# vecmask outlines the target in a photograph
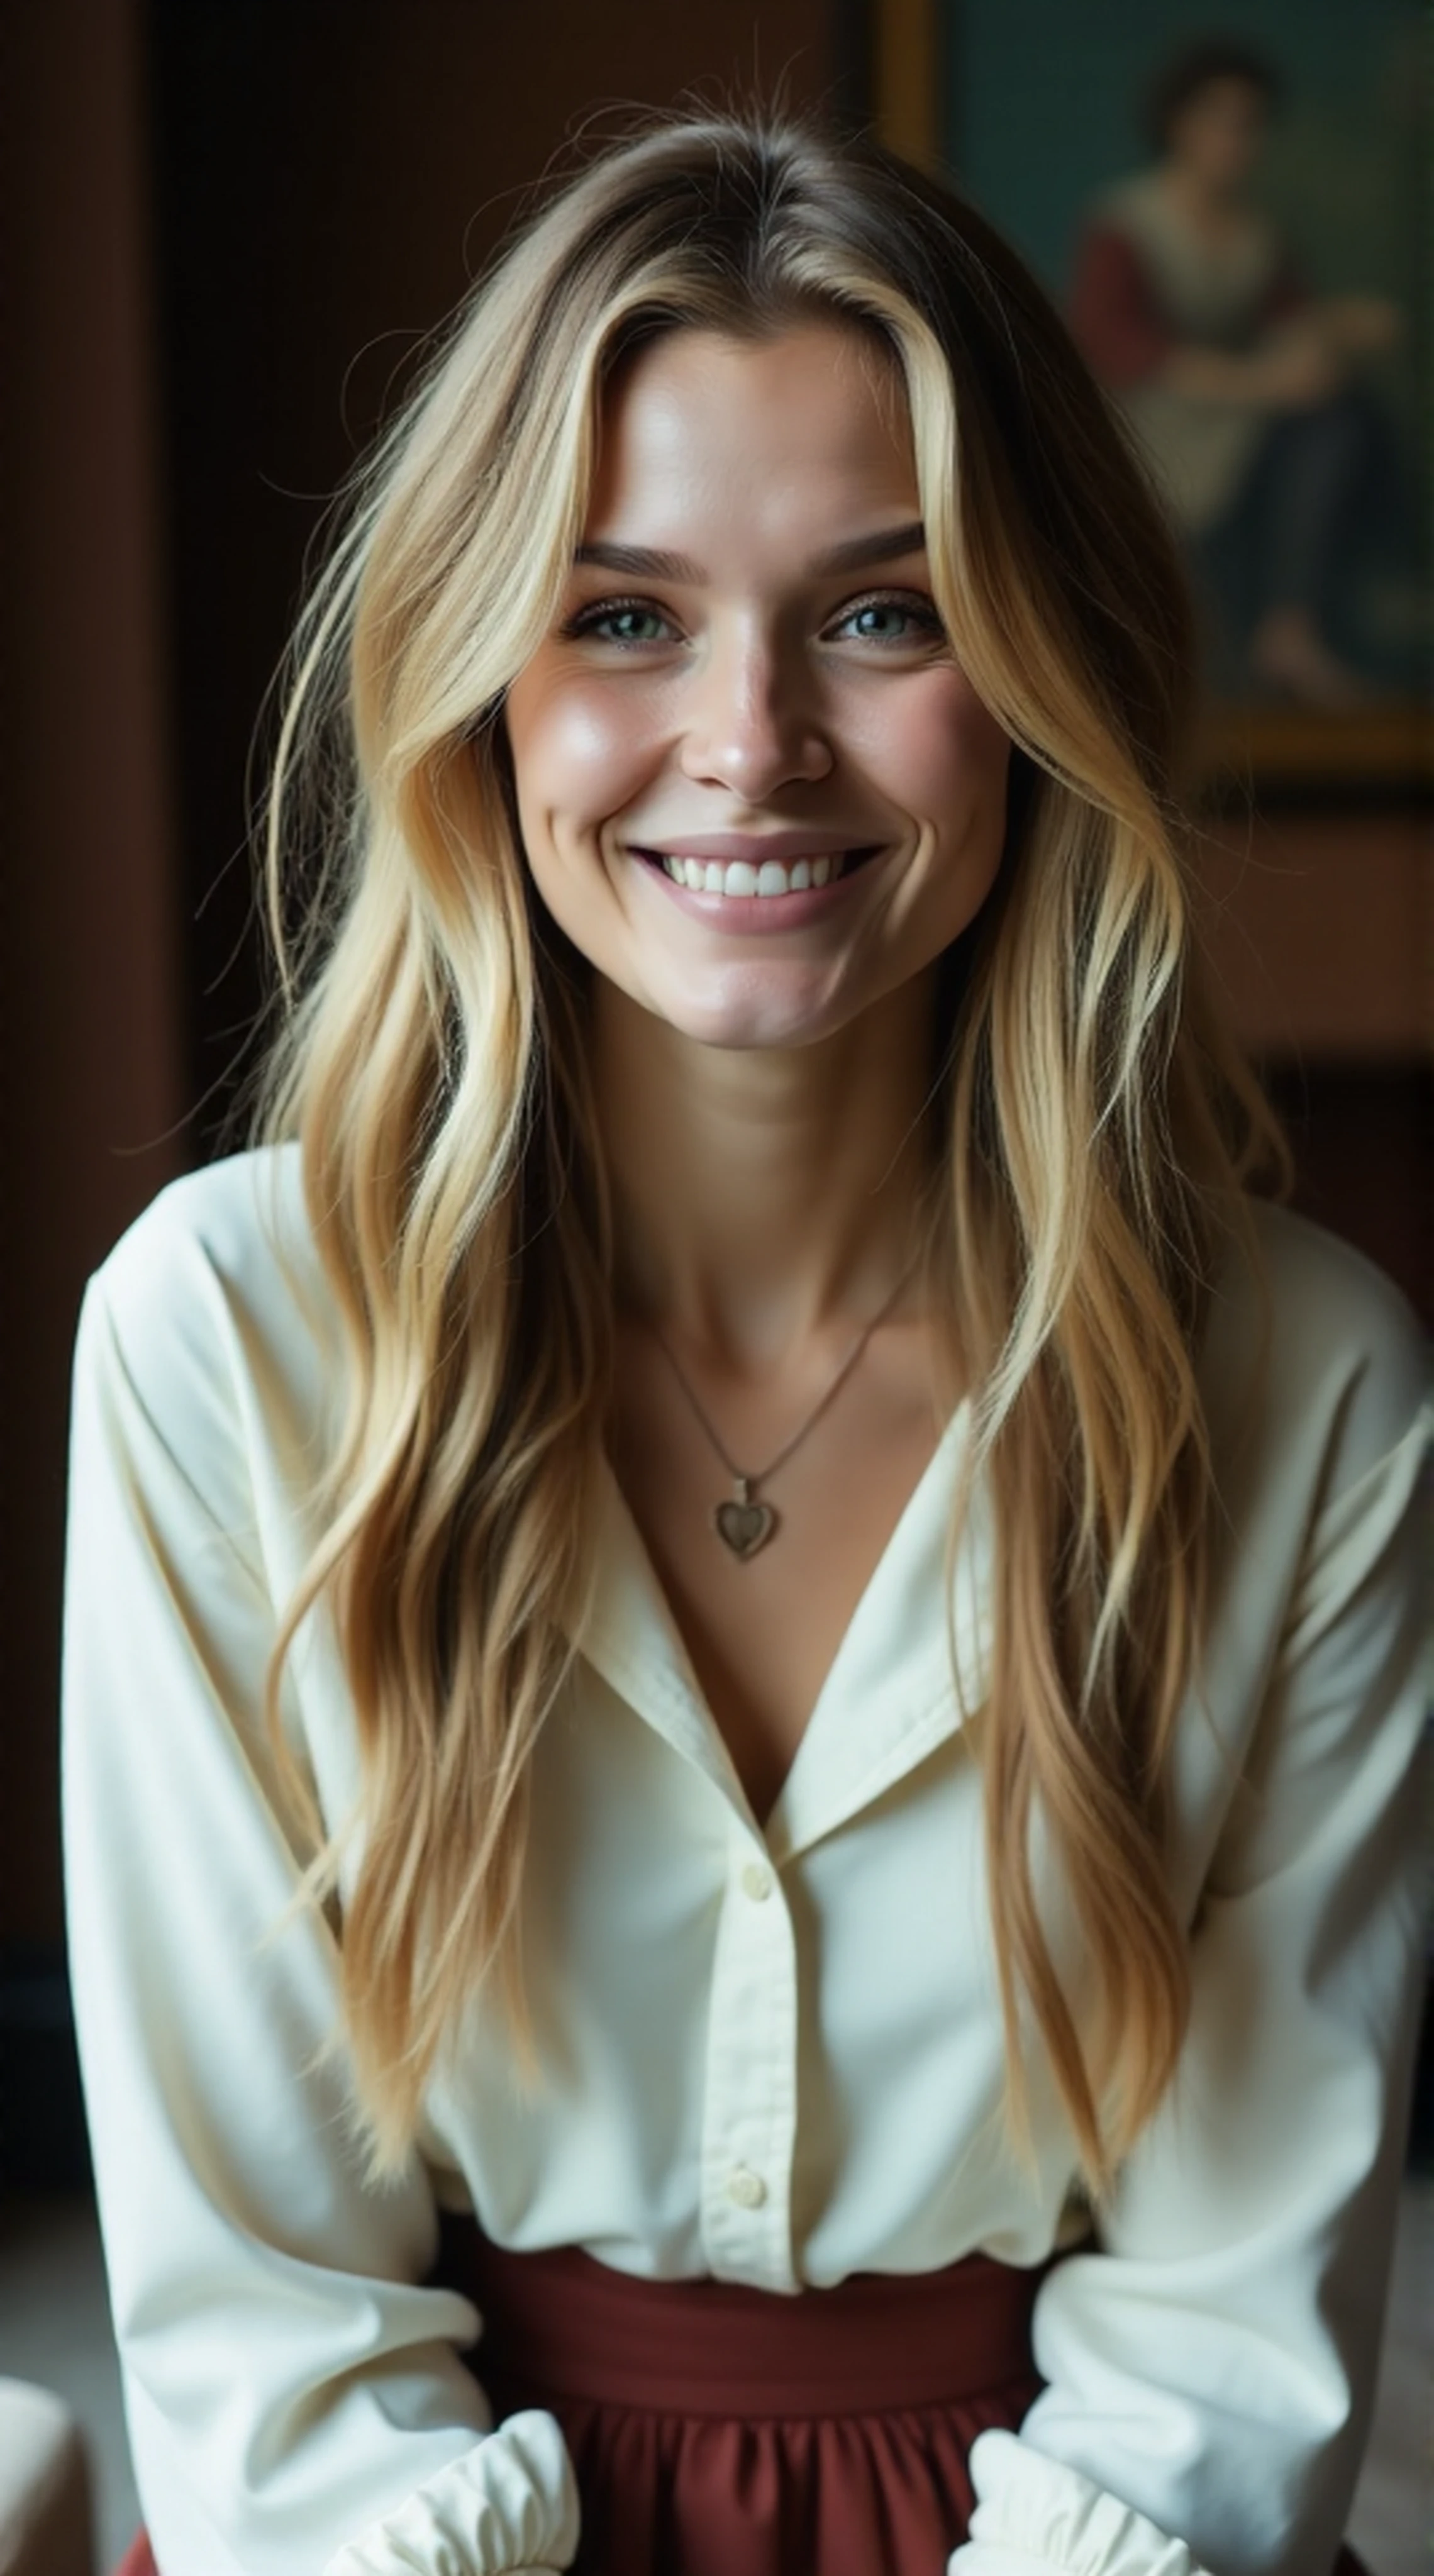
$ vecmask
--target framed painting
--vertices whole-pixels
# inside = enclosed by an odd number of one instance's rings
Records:
[[[1193,0],[971,0],[871,0],[870,45],[875,122],[883,141],[954,182],[1016,244],[1056,300],[1143,450],[1184,545],[1202,621],[1210,766],[1269,785],[1398,794],[1433,778],[1431,522],[1427,50],[1422,0],[1240,0],[1234,28]]]

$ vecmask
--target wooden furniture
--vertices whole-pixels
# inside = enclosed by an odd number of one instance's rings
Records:
[[[1257,1058],[1387,1065],[1429,1059],[1434,1039],[1434,843],[1428,814],[1414,807],[1391,811],[1291,810],[1207,820],[1197,847],[1197,892],[1203,942],[1245,1045]]]

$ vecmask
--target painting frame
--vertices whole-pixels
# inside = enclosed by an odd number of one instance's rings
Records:
[[[1434,786],[1434,709],[1427,656],[1412,686],[1395,696],[1336,713],[1252,695],[1207,693],[1201,736],[1201,772],[1211,793],[1283,801],[1424,802]],[[987,105],[975,91],[967,44],[976,14],[1000,0],[868,0],[867,52],[873,130],[880,142],[931,174],[966,185],[954,147],[955,101],[963,100],[967,126],[975,126]],[[1430,357],[1426,322],[1413,355],[1417,402],[1428,421]],[[1425,497],[1419,533],[1427,553],[1434,516]],[[1070,16],[1051,0],[1052,26],[1070,27]],[[1160,0],[1155,0],[1142,25],[1160,18]],[[1424,568],[1424,592],[1427,612],[1429,573]]]

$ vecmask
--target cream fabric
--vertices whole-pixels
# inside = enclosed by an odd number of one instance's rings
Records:
[[[89,2470],[79,2433],[66,2405],[51,2390],[0,2376],[0,2576],[94,2576]]]
[[[1414,1511],[1423,1356],[1408,1310],[1360,1257],[1289,1216],[1267,1215],[1269,1378],[1257,1393],[1258,1299],[1233,1275],[1217,1300],[1202,1366],[1228,1523],[1203,1692],[1185,1710],[1175,1758],[1169,1883],[1194,1932],[1195,2012],[1178,2084],[1131,2161],[1097,2244],[1072,2192],[1072,2143],[1035,2055],[1036,2163],[1024,2172],[1001,2133],[1002,2056],[986,1910],[978,1765],[952,1690],[940,1587],[944,1525],[968,1417],[956,1414],[854,1616],[765,1833],[749,1809],[614,1481],[604,1495],[595,1606],[573,1682],[539,1744],[524,1927],[542,2081],[520,2085],[494,2011],[476,2002],[403,2181],[383,2193],[364,2187],[336,2018],[332,1927],[288,1907],[307,1847],[280,1802],[258,1712],[273,1624],[316,1535],[307,1498],[337,1415],[337,1351],[291,1150],[226,1162],[167,1190],[118,1247],[88,1293],[76,1365],[64,1779],[78,2016],[140,2491],[164,2576],[510,2576],[567,2565],[577,2532],[571,2472],[553,2419],[530,2413],[497,2430],[461,2354],[478,2322],[463,2298],[426,2286],[439,2205],[469,2206],[510,2247],[575,2244],[640,2277],[718,2276],[783,2294],[862,2270],[923,2271],[977,2248],[1024,2266],[1085,2238],[1039,2293],[1036,2354],[1049,2383],[1017,2437],[987,2438],[975,2457],[981,2510],[954,2574],[1326,2576],[1364,2433],[1396,2202],[1417,1949],[1415,1757],[1421,1718]],[[351,1711],[331,1635],[318,1620],[301,1637],[285,1717],[330,1822],[348,1814],[357,1779]],[[956,1640],[968,1705],[981,1698],[989,1533],[978,1507],[957,1564]],[[1068,1916],[1047,1884],[1056,1941]]]
[[[1124,236],[1143,267],[1162,320],[1176,341],[1235,352],[1276,347],[1286,329],[1263,322],[1265,308],[1285,262],[1279,239],[1266,219],[1250,210],[1233,238],[1213,245],[1185,222],[1153,170],[1123,182],[1106,194],[1095,209],[1095,221]],[[1191,533],[1203,533],[1229,510],[1269,428],[1269,414],[1227,398],[1189,395],[1155,377],[1123,388],[1118,397],[1178,523]]]

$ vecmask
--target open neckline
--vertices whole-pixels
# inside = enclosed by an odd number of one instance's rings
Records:
[[[969,1433],[971,1401],[967,1394],[948,1416],[851,1611],[765,1818],[754,1810],[697,1674],[672,1604],[609,1458],[603,1453],[603,1512],[597,1601],[578,1641],[585,1654],[640,1712],[696,1756],[699,1735],[706,1747],[705,1770],[717,1774],[762,1838],[775,1847],[789,1842],[807,1776],[821,1757],[832,1756],[842,1777],[861,1769],[863,1752],[879,1764],[881,1728],[863,1745],[833,1721],[851,1706],[868,1712],[877,1701],[904,1700],[913,1722],[929,1712],[933,1691],[949,1697],[951,1677],[947,1621],[939,1615],[948,1518],[960,1452]],[[935,1593],[926,1617],[893,1618],[897,1597],[911,1594],[913,1610],[928,1597],[927,1586]],[[647,1613],[648,1653],[619,1629],[623,1617],[632,1624]],[[678,1700],[686,1700],[687,1725],[679,1724]]]

